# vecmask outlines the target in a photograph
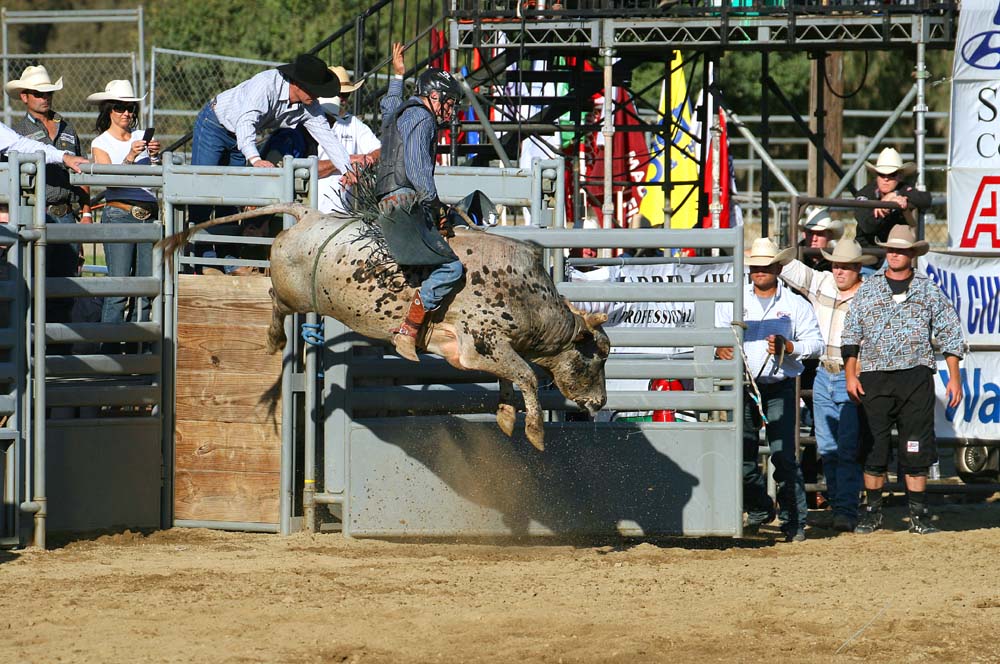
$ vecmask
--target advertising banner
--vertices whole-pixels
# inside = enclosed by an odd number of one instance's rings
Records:
[[[935,384],[936,399],[935,414],[935,432],[938,437],[980,440],[1000,440],[1000,354],[972,351],[963,359],[961,373],[963,396],[961,403],[954,409],[948,408],[945,393],[948,376],[947,368],[943,359],[939,360]]]
[[[930,253],[919,259],[919,269],[925,272],[943,291],[955,307],[961,321],[963,334],[967,343],[1000,345],[1000,256],[978,258],[934,253]]]
[[[1000,251],[1000,214],[998,204],[1000,188],[1000,67],[1000,7],[995,0],[965,0],[961,7],[953,68],[947,206],[949,233],[948,247],[955,250]]]

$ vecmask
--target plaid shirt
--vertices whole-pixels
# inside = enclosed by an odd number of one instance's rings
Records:
[[[783,267],[780,277],[786,284],[803,294],[812,304],[817,317],[825,345],[821,359],[843,363],[841,351],[843,329],[846,317],[857,291],[843,298],[832,272],[814,270],[798,260],[793,260]]]
[[[932,337],[936,340],[942,352],[962,357],[965,344],[958,315],[940,288],[931,282],[926,275],[915,272],[902,303],[895,303],[883,269],[865,280],[855,296],[846,318],[841,345],[860,345],[859,358],[861,371],[893,371],[907,369],[922,365],[934,370],[936,366]]]

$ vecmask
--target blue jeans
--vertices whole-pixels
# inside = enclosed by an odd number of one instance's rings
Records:
[[[767,417],[766,436],[771,452],[770,459],[777,487],[779,514],[782,530],[792,532],[805,527],[808,509],[803,476],[796,458],[795,443],[795,379],[786,379],[776,383],[758,385],[764,411]],[[757,407],[749,395],[744,394],[743,487],[744,507],[750,523],[762,523],[768,513],[771,501],[766,491],[766,481],[758,463],[759,430],[755,423],[758,419]]]
[[[823,462],[823,470],[827,485],[827,492],[832,504],[834,513],[856,519],[862,483],[862,467],[858,460],[860,428],[858,408],[851,400],[846,390],[846,378],[843,371],[833,374],[819,366],[813,388],[813,397],[815,417],[815,431],[818,450]]]
[[[46,274],[50,277],[77,277],[79,264],[79,244],[46,244]],[[71,318],[74,300],[70,298],[47,299],[46,306],[46,320],[50,322],[65,323],[71,322]],[[62,216],[46,215],[46,224],[72,224],[77,223],[77,218],[71,213]]]
[[[455,284],[461,279],[464,269],[460,259],[437,266],[424,281],[420,289],[420,294],[425,310],[430,311],[437,308],[445,297],[454,290]]]
[[[247,162],[244,154],[238,149],[235,135],[222,126],[209,102],[205,104],[197,117],[193,134],[191,156],[191,165],[226,166],[246,166]],[[216,258],[220,252],[225,253],[225,258],[236,258],[237,249],[235,245],[221,243],[217,245],[205,245],[205,249],[199,253],[202,257]],[[191,206],[189,216],[192,224],[208,220],[211,214],[211,206]],[[240,234],[237,223],[220,225],[206,230],[208,234],[231,236]],[[221,209],[217,212],[222,216],[233,213],[236,209]],[[231,271],[236,266],[226,266],[226,272]]]
[[[152,276],[152,261],[153,247],[152,243],[105,243],[104,248],[109,277],[145,277]],[[107,296],[104,300],[101,319],[102,323],[120,323],[125,321],[125,311],[128,300],[127,296]],[[137,219],[128,212],[114,207],[104,207],[101,224],[133,224],[146,223]],[[148,298],[138,298],[137,308],[141,308],[141,322],[150,320],[151,303]]]

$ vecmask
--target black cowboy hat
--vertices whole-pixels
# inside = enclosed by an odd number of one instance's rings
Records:
[[[325,62],[316,56],[309,54],[299,54],[292,63],[279,66],[278,71],[310,93],[314,97],[334,97],[340,94],[341,85],[338,77],[329,70]]]

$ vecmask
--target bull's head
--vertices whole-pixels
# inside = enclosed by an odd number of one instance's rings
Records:
[[[603,313],[587,313],[576,310],[571,307],[576,323],[575,335],[570,345],[562,352],[555,357],[555,361],[549,367],[556,385],[562,394],[593,415],[603,407],[607,400],[604,367],[611,349],[610,340],[601,325],[609,318]]]

